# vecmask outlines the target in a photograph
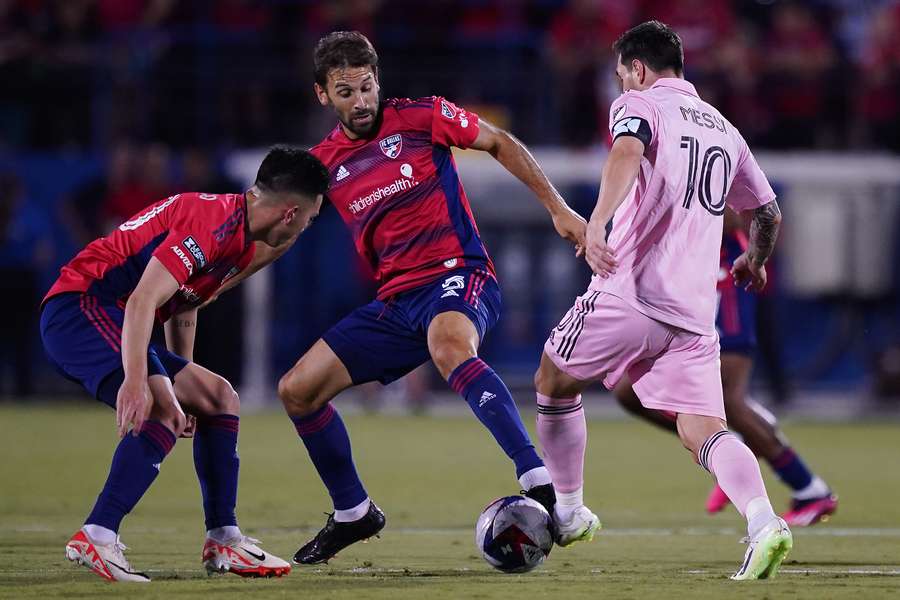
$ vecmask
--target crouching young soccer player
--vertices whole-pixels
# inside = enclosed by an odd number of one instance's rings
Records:
[[[302,150],[277,146],[268,153],[259,169],[255,185],[243,194],[178,194],[152,205],[108,235],[91,243],[66,265],[43,301],[40,328],[45,351],[61,372],[116,411],[116,423],[120,438],[107,480],[86,522],[66,544],[66,557],[111,581],[149,582],[149,577],[131,567],[118,536],[120,524],[155,480],[163,460],[189,425],[185,413],[195,417],[193,455],[203,498],[207,535],[201,558],[208,572],[231,572],[244,576],[281,576],[292,570],[287,562],[260,549],[257,541],[242,535],[235,516],[239,463],[236,447],[239,425],[239,398],[228,381],[191,361],[198,307],[216,293],[225,281],[245,269],[254,270],[282,255],[319,212],[329,174],[317,158]],[[166,346],[150,342],[154,320],[165,322]]]

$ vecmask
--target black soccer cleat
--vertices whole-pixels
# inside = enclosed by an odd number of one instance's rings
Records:
[[[385,526],[386,519],[384,513],[371,501],[369,509],[365,516],[355,521],[349,522],[338,522],[334,520],[333,513],[329,515],[325,527],[319,531],[313,539],[308,542],[297,551],[293,558],[294,564],[317,564],[326,563],[340,551],[354,543],[376,536]]]
[[[554,508],[556,501],[555,491],[552,483],[549,483],[533,487],[529,490],[522,492],[525,496],[538,502],[543,505],[552,518]]]

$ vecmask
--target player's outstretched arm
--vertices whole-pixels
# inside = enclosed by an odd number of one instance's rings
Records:
[[[149,415],[152,405],[152,397],[148,383],[147,351],[152,331],[156,310],[178,290],[179,285],[176,279],[156,257],[152,257],[134,291],[129,298],[126,304],[122,334],[122,358],[125,377],[117,398],[117,426],[120,437],[127,432],[129,424],[133,424],[133,433],[137,436],[143,423]]]
[[[600,188],[597,203],[590,219],[587,230],[586,258],[594,273],[604,278],[614,273],[617,265],[613,251],[606,245],[606,226],[633,186],[639,171],[645,144],[636,137],[630,136],[621,136],[615,139],[603,168]]]
[[[765,265],[774,250],[782,218],[777,201],[773,200],[753,210],[750,228],[749,245],[747,251],[735,261],[732,269],[735,285],[742,286],[749,291],[761,291],[767,283],[767,276]]]
[[[488,152],[508,171],[531,189],[550,214],[556,230],[560,236],[576,245],[576,252],[580,255],[584,248],[586,223],[584,219],[570,208],[550,181],[525,145],[510,133],[489,123],[483,119],[479,119],[479,133],[471,148]]]

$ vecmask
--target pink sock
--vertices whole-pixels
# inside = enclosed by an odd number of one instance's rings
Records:
[[[537,417],[537,435],[543,451],[545,463],[557,492],[563,494],[580,491],[583,486],[583,468],[587,434],[585,418],[580,395],[574,398],[556,399],[537,393],[538,412]]]
[[[718,484],[742,515],[749,518],[755,515],[747,515],[747,508],[750,501],[759,498],[767,499],[767,495],[757,459],[745,444],[730,432],[722,430],[709,437],[702,446],[699,453],[700,464],[715,476]]]

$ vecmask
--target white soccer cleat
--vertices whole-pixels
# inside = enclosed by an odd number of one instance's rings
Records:
[[[569,519],[564,522],[558,519],[554,510],[554,522],[557,530],[556,540],[556,544],[562,547],[568,546],[576,542],[583,541],[588,542],[592,540],[596,532],[601,528],[601,524],[597,515],[593,513],[590,509],[583,505],[574,510]]]
[[[243,536],[229,543],[223,544],[207,537],[202,554],[202,561],[208,573],[221,573],[230,572],[245,577],[278,577],[290,573],[291,567],[287,562],[276,556],[265,552],[258,546],[259,540]]]
[[[70,561],[86,567],[101,577],[111,582],[122,581],[146,583],[151,581],[149,577],[143,573],[134,571],[122,552],[127,548],[118,539],[111,545],[102,545],[92,542],[83,529],[79,529],[67,543],[65,548],[66,558]]]
[[[788,526],[782,518],[777,517],[772,520],[752,538],[748,540],[748,546],[742,566],[730,579],[737,580],[750,580],[771,578],[775,576],[778,569],[792,548],[792,535]]]

